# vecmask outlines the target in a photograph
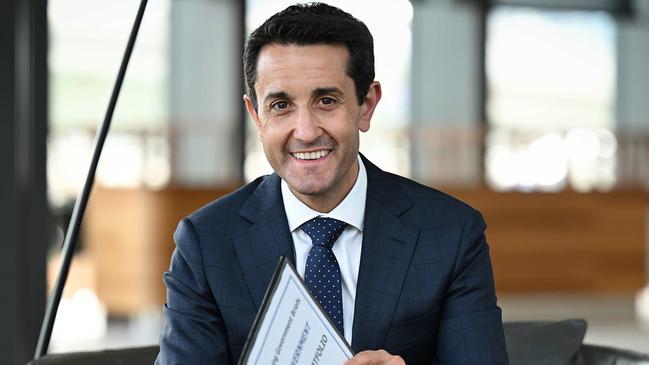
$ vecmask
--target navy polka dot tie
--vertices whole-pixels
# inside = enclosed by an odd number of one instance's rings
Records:
[[[332,246],[345,228],[346,223],[332,218],[314,218],[299,226],[311,239],[313,244],[307,259],[304,278],[307,286],[312,293],[338,328],[340,333],[344,335],[343,326],[343,315],[342,290],[340,268],[332,250]]]

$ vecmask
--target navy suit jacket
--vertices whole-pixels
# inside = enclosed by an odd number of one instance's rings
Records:
[[[480,214],[469,206],[447,195],[399,176],[384,172],[363,158],[367,170],[368,182],[361,260],[356,295],[351,347],[356,352],[369,349],[383,349],[403,357],[407,364],[508,364],[500,310],[497,306],[488,246],[484,237],[485,224]],[[279,258],[284,255],[294,261],[294,250],[281,195],[280,178],[275,174],[259,178],[235,192],[205,206],[181,221],[174,236],[176,245],[169,271],[163,275],[167,289],[167,304],[163,307],[166,321],[160,342],[160,353],[155,364],[233,364],[237,361]]]

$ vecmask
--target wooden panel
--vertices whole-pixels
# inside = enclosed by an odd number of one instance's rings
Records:
[[[487,236],[490,243],[497,285],[499,292],[561,291],[566,292],[634,292],[645,284],[646,195],[642,192],[621,192],[580,194],[572,192],[552,193],[499,193],[488,191],[449,191],[453,195],[464,200],[482,212],[488,224]]]
[[[205,204],[235,189],[235,187],[227,187],[212,189],[193,189],[169,188],[157,191],[142,189],[115,189],[98,187],[92,193],[84,223],[84,240],[96,267],[98,296],[112,315],[128,316],[153,306],[157,307],[164,303],[165,291],[161,276],[168,267],[174,246],[172,235],[180,219]]]
[[[616,192],[604,194],[579,194],[571,192],[548,194],[500,193],[487,191],[448,191],[482,211],[489,226],[487,231],[499,293],[516,292],[634,292],[645,284],[645,220],[646,198],[643,192]],[[179,219],[208,202],[234,189],[226,188],[205,190],[171,189],[156,191],[141,189],[116,189],[98,188],[92,195],[85,223],[85,240],[97,271],[97,286],[99,296],[112,315],[130,315],[151,306],[159,306],[165,301],[162,274],[168,267],[174,245],[172,235]]]

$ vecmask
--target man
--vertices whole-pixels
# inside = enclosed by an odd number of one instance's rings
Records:
[[[343,11],[320,3],[292,6],[273,16],[252,33],[245,48],[244,63],[248,93],[244,97],[245,107],[255,123],[267,158],[275,173],[256,180],[237,191],[206,206],[181,221],[175,235],[176,247],[169,271],[163,276],[167,286],[166,323],[160,342],[159,364],[231,364],[237,361],[279,257],[289,257],[357,355],[347,364],[507,364],[500,310],[497,306],[483,220],[477,211],[443,193],[381,170],[359,154],[359,131],[366,132],[381,95],[381,85],[374,80],[373,38],[364,24]],[[318,264],[330,268],[334,304],[328,304],[318,294]],[[320,243],[313,231],[317,224],[335,225],[338,236],[327,238],[329,245]]]

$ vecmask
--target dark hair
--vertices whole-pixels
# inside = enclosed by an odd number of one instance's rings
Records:
[[[301,46],[323,44],[344,44],[349,52],[349,58],[346,72],[353,79],[359,105],[362,103],[375,76],[374,65],[373,37],[364,23],[338,8],[322,3],[310,3],[293,5],[267,19],[262,25],[252,32],[246,44],[243,57],[244,73],[248,94],[252,98],[253,104],[257,109],[257,96],[254,88],[257,77],[257,60],[261,49],[266,45],[275,43],[283,45],[294,44]]]

